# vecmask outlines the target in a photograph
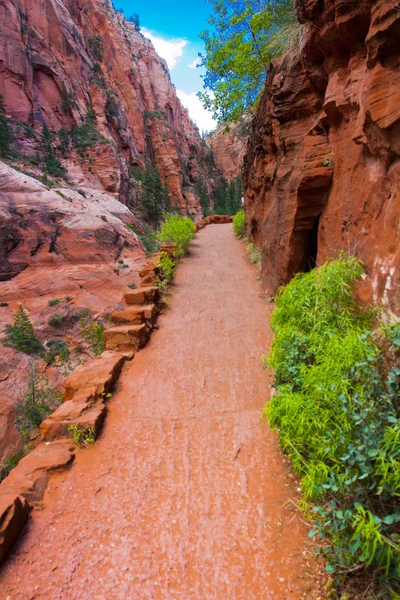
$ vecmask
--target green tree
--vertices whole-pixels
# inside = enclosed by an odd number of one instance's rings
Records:
[[[221,180],[216,191],[216,196],[214,206],[214,213],[223,215],[227,214],[227,204],[228,184],[225,178],[221,178]]]
[[[199,178],[196,182],[196,186],[195,184],[197,195],[199,196],[200,202],[204,217],[209,215],[210,213],[209,207],[210,199],[206,188],[203,179]]]
[[[4,341],[8,345],[27,354],[35,355],[42,351],[43,347],[40,341],[35,334],[33,326],[26,312],[21,305],[20,305],[15,316],[13,325],[7,324],[5,330],[6,337]]]
[[[57,158],[53,147],[54,137],[53,133],[49,130],[46,124],[44,123],[42,131],[41,143],[42,155],[42,167],[45,172],[51,175],[58,176],[63,176],[65,173],[60,162]]]
[[[0,93],[0,157],[5,158],[8,154],[10,150],[10,145],[12,141],[14,136],[13,136],[9,126],[8,120],[6,116],[6,111],[3,97]]]
[[[139,210],[143,219],[152,226],[158,226],[162,219],[164,213],[171,212],[172,209],[166,185],[162,182],[160,174],[157,168],[153,166],[147,165],[146,170],[135,172],[135,177],[141,181],[142,187],[139,200]]]
[[[140,31],[140,18],[138,13],[133,13],[128,19],[129,22],[134,24],[137,31]]]
[[[202,64],[206,69],[204,80],[204,92],[199,94],[205,107],[211,110],[219,124],[237,121],[244,112],[253,107],[264,85],[267,74],[268,65],[273,57],[281,52],[292,39],[298,28],[293,7],[293,0],[209,0],[213,5],[215,15],[209,18],[210,29],[202,32],[200,36],[204,40],[206,53],[202,58]]]

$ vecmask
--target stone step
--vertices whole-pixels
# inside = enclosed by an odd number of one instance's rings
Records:
[[[156,321],[158,314],[158,310],[155,304],[146,305],[130,306],[121,311],[111,314],[111,321],[116,325],[138,324],[145,323],[152,326]]]
[[[73,426],[83,430],[93,429],[94,438],[97,438],[104,420],[106,409],[105,405],[101,401],[94,405],[90,397],[86,401],[78,402],[71,400],[64,403],[53,413],[40,424],[41,439],[46,442],[65,437],[72,437],[68,427]]]
[[[126,293],[124,297],[126,304],[131,305],[138,305],[154,303],[158,300],[160,296],[158,288],[155,286],[146,286],[138,288]]]
[[[129,358],[128,356],[110,352],[104,352],[102,355],[75,370],[68,380],[65,383],[65,392],[64,396],[65,400],[72,400],[80,402],[83,397],[92,395],[94,399],[103,396],[108,393],[112,392],[114,385],[118,378],[125,360]]]
[[[105,331],[104,335],[105,339],[106,348],[118,351],[138,351],[146,345],[150,336],[150,329],[145,324],[137,325],[127,325],[117,326]]]

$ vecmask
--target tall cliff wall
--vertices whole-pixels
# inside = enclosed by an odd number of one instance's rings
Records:
[[[33,127],[35,131],[40,131],[44,122],[52,131],[69,130],[84,124],[89,107],[94,109],[96,129],[106,140],[86,146],[83,153],[72,152],[63,162],[72,181],[104,190],[116,196],[126,205],[135,206],[135,187],[130,176],[131,166],[143,166],[146,159],[156,164],[168,188],[171,201],[182,209],[197,217],[201,216],[200,204],[193,185],[200,176],[210,192],[213,188],[216,171],[212,164],[209,150],[178,99],[170,78],[166,62],[157,55],[150,41],[119,13],[114,11],[109,0],[0,0],[0,89],[10,116]]]
[[[234,124],[230,126],[228,131],[225,131],[225,127],[219,127],[208,136],[207,142],[212,151],[215,162],[218,168],[228,182],[240,175],[247,142],[247,137],[246,133],[248,128],[247,123],[245,123],[246,127],[242,124]]]
[[[400,212],[399,189],[400,167],[400,12],[397,0],[296,0],[297,16],[302,26],[301,42],[271,65],[265,90],[256,116],[244,166],[245,204],[251,237],[262,246],[262,280],[269,293],[274,295],[278,286],[287,283],[293,275],[338,254],[340,250],[353,253],[365,263],[368,277],[363,290],[366,299],[382,302],[396,312],[400,313]]]

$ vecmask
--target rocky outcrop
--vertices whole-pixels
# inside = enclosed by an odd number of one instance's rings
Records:
[[[52,189],[36,180],[0,162],[0,296],[3,304],[0,308],[0,332],[12,321],[19,305],[26,309],[38,335],[44,345],[53,340],[62,340],[68,349],[70,358],[57,369],[39,360],[38,369],[49,379],[52,386],[61,386],[67,373],[81,362],[92,356],[90,344],[82,338],[80,315],[89,310],[94,320],[106,322],[106,316],[122,307],[121,300],[128,285],[140,284],[139,274],[147,262],[141,242],[132,229],[140,230],[140,224],[129,209],[110,194],[89,188],[80,188],[78,193],[71,185]],[[0,459],[14,453],[19,447],[19,437],[14,425],[17,405],[27,391],[29,373],[37,361],[23,353],[1,346],[0,369]],[[59,315],[59,321],[53,325],[51,319]]]
[[[241,171],[248,138],[247,133],[249,129],[248,118],[239,124],[231,124],[228,129],[222,126],[218,128],[207,137],[207,142],[213,153],[213,157],[217,166],[225,178],[228,182],[240,175]]]
[[[301,43],[271,64],[265,89],[253,125],[253,130],[244,165],[245,205],[251,238],[262,247],[262,281],[269,293],[274,295],[278,286],[287,283],[293,275],[338,254],[340,250],[353,253],[365,263],[368,275],[368,289],[363,290],[366,299],[384,303],[396,312],[400,312],[399,225],[400,213],[399,190],[400,166],[400,47],[398,43],[400,28],[400,12],[396,0],[361,0],[353,4],[342,0],[296,0],[297,14],[302,27]]]
[[[121,14],[115,11],[110,0],[49,0],[39,3],[32,0],[0,0],[0,92],[4,97],[8,114],[14,119],[19,151],[34,157],[40,143],[39,136],[44,125],[60,135],[58,142],[62,150],[62,162],[72,183],[108,192],[125,204],[135,208],[139,184],[132,176],[132,167],[144,167],[146,161],[154,162],[167,186],[172,204],[195,216],[201,217],[201,209],[194,183],[201,177],[208,191],[213,190],[215,171],[209,149],[178,99],[170,78],[166,62],[157,55],[151,43]],[[91,128],[83,128],[90,115]]]

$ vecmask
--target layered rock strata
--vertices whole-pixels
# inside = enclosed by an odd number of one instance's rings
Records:
[[[361,0],[353,4],[342,0],[297,0],[296,7],[301,29],[301,41],[272,63],[267,82],[256,116],[244,166],[245,202],[250,236],[262,249],[262,281],[268,292],[274,295],[278,286],[287,283],[296,272],[306,270],[343,251],[355,254],[366,264],[368,279],[363,291],[365,299],[382,302],[398,313],[400,309],[400,227],[399,179],[400,175],[400,47],[398,40],[400,29],[400,12],[396,0]]]

